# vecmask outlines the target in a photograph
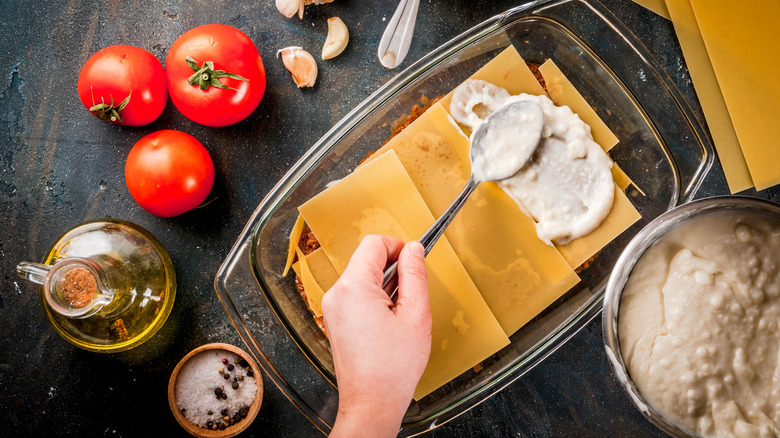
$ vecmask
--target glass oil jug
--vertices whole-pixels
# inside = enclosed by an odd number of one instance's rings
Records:
[[[85,222],[68,231],[55,243],[41,263],[22,262],[17,267],[17,273],[23,278],[41,284],[40,293],[42,306],[55,330],[66,340],[83,349],[99,352],[114,352],[126,350],[139,345],[154,335],[164,323],[172,309],[176,290],[175,272],[169,255],[157,239],[141,227],[126,221],[110,219]]]

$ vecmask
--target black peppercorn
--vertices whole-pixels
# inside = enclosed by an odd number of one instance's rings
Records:
[[[248,362],[244,359],[240,359],[239,362],[238,362],[241,367],[246,368],[248,366]]]
[[[223,400],[227,399],[227,394],[223,393],[221,396],[221,397]]]
[[[208,421],[207,424],[207,428],[211,429],[214,424],[213,421]],[[210,410],[209,412],[211,412]]]
[[[233,364],[229,364],[228,363],[227,368],[229,371],[233,371],[235,367],[234,366]]]
[[[227,416],[228,415],[228,411],[227,409],[223,409],[221,412],[222,417],[223,416]]]
[[[218,388],[215,388],[214,392],[217,397],[221,397],[221,396],[223,393],[223,389],[220,387],[216,387]]]
[[[232,384],[232,388],[235,390],[239,388],[239,386],[238,382],[233,382]]]
[[[210,410],[206,413],[209,415],[212,415],[213,413],[214,412]]]
[[[240,407],[239,413],[241,416],[242,417],[246,417],[248,413],[247,409],[246,407],[242,407],[241,409]]]
[[[248,371],[247,369],[246,375],[249,377],[253,377],[254,374],[252,370],[250,368]]]
[[[226,374],[223,374],[223,378],[226,380],[227,380],[231,377],[230,376],[228,373],[224,373]]]

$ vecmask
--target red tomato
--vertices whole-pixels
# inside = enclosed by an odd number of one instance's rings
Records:
[[[200,205],[207,197],[213,186],[215,174],[213,162],[208,152],[198,140],[188,134],[173,130],[161,130],[141,138],[133,147],[128,156],[125,167],[125,177],[127,186],[132,196],[141,207],[156,216],[171,217],[184,213]]]
[[[266,85],[266,75],[260,55],[255,45],[246,34],[232,27],[218,24],[211,24],[195,28],[185,33],[174,42],[168,53],[165,64],[168,88],[173,102],[177,108],[184,116],[197,123],[215,127],[231,125],[244,119],[254,111],[262,99]]]
[[[78,81],[78,92],[80,100],[86,108],[101,120],[128,126],[141,126],[151,123],[159,117],[166,105],[168,96],[164,70],[158,59],[146,50],[136,47],[124,45],[115,45],[104,48],[90,57],[81,70]]]

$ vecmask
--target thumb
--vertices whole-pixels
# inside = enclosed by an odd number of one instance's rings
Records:
[[[399,255],[398,264],[399,285],[398,296],[396,306],[401,309],[403,313],[410,313],[417,316],[430,318],[430,310],[428,293],[427,274],[425,266],[425,261],[424,250],[421,244],[415,240],[407,243]]]

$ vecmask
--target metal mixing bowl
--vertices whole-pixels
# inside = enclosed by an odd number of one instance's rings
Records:
[[[635,265],[646,251],[655,243],[672,230],[684,223],[713,213],[732,212],[746,212],[767,215],[780,222],[780,205],[760,199],[738,196],[722,196],[698,200],[675,208],[661,215],[644,227],[627,245],[615,265],[607,284],[603,307],[603,336],[608,359],[619,381],[633,403],[648,420],[666,433],[676,437],[700,437],[697,433],[680,427],[664,417],[641,393],[632,381],[620,350],[618,323],[620,304],[623,290]]]

